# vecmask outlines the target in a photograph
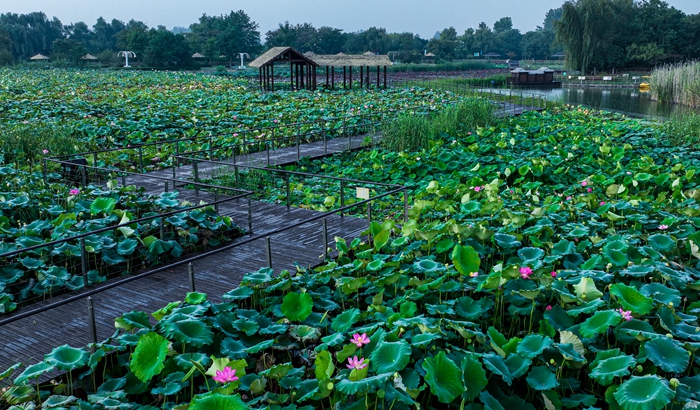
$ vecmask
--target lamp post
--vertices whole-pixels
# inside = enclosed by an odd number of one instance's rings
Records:
[[[129,68],[131,67],[129,64],[129,57],[135,58],[136,56],[137,55],[133,52],[131,51],[120,51],[118,54],[118,56],[126,58],[125,59],[125,68]]]
[[[250,59],[250,56],[246,53],[240,52],[242,53],[238,53],[239,56],[241,60],[241,63],[239,69],[245,69],[244,62],[244,57]]]

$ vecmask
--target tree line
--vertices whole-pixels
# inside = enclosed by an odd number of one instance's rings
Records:
[[[635,67],[645,68],[664,63],[700,58],[700,14],[688,15],[660,0],[568,0],[559,8],[549,10],[545,15],[543,23],[534,30],[523,33],[514,28],[511,17],[503,17],[490,26],[484,22],[459,34],[454,27],[445,28],[427,40],[412,32],[392,33],[383,28],[373,27],[361,31],[345,33],[342,29],[324,26],[318,28],[309,23],[297,24],[283,23],[264,34],[264,45],[258,25],[242,10],[219,16],[204,15],[187,28],[177,27],[170,31],[162,26],[150,28],[142,22],[133,20],[126,23],[114,18],[110,23],[101,16],[92,27],[83,22],[64,25],[56,18],[50,19],[43,13],[16,14],[10,13],[0,14],[0,65],[26,61],[37,53],[49,55],[52,59],[71,64],[81,64],[81,57],[88,53],[97,56],[102,63],[119,64],[117,52],[123,50],[134,51],[142,64],[152,67],[184,67],[192,64],[192,54],[196,51],[210,59],[233,64],[239,52],[246,52],[253,57],[272,46],[291,46],[300,51],[324,54],[371,52],[390,55],[393,60],[407,63],[425,61],[429,51],[437,62],[478,57],[494,52],[503,58],[548,60],[558,53],[565,53],[568,67],[584,72]]]

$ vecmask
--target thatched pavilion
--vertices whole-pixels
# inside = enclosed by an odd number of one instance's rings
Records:
[[[40,53],[38,53],[30,58],[30,61],[45,61],[50,59],[50,58]]]
[[[282,63],[289,64],[290,70],[290,84],[292,90],[299,89],[303,89],[316,90],[316,73],[317,63],[290,47],[273,47],[249,64],[250,67],[259,68],[259,76],[260,86],[265,90],[274,91],[274,69],[275,63]]]
[[[334,55],[326,55],[310,54],[309,57],[319,65],[325,67],[326,83],[326,87],[333,89],[335,86],[335,69],[342,67],[343,71],[343,87],[352,89],[353,83],[353,69],[359,66],[359,84],[360,88],[366,87],[369,88],[374,81],[371,81],[371,69],[376,67],[376,88],[382,87],[381,74],[381,69],[383,66],[383,87],[386,88],[387,84],[387,66],[393,65],[387,55],[375,55],[369,52],[361,55],[348,55],[341,53]]]
[[[265,90],[274,91],[274,67],[276,62],[290,63],[290,73],[291,89],[306,89],[315,90],[317,86],[317,69],[325,66],[325,88],[335,89],[336,79],[336,69],[342,68],[342,82],[344,88],[352,89],[354,69],[359,67],[359,88],[369,87],[375,82],[377,88],[387,87],[387,66],[393,65],[387,55],[376,55],[370,52],[360,55],[347,55],[343,53],[332,55],[321,55],[310,52],[302,54],[290,47],[274,47],[250,63],[250,67],[258,68],[260,86]],[[376,68],[376,75],[372,75],[372,68]],[[383,82],[382,79],[382,66],[383,68]]]

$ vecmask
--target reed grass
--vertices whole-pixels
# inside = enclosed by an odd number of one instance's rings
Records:
[[[31,166],[39,164],[44,157],[65,155],[83,151],[87,148],[85,143],[74,136],[69,127],[56,126],[51,124],[20,124],[0,134],[0,163],[5,164],[15,163],[22,166],[27,165]]]
[[[429,146],[429,142],[435,139],[443,137],[453,137],[464,131],[493,124],[496,120],[494,113],[494,105],[484,98],[469,98],[456,105],[448,107],[432,115],[417,113],[405,113],[382,125],[382,146],[389,150],[399,152],[408,152],[419,151]]]
[[[661,102],[679,104],[692,107],[700,107],[700,61],[691,62],[669,65],[658,68],[653,71],[649,82],[651,95],[651,98]]]
[[[683,146],[690,145],[697,148],[700,147],[700,115],[694,113],[684,112],[676,112],[663,124],[664,130],[669,139],[676,145]]]

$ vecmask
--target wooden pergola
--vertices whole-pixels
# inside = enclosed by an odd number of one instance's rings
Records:
[[[371,75],[372,68],[376,68],[376,88],[387,87],[387,66],[393,65],[387,55],[375,55],[369,52],[361,55],[348,55],[341,53],[334,55],[319,55],[308,53],[306,55],[320,66],[325,66],[326,84],[326,88],[335,89],[335,74],[336,68],[342,67],[343,73],[343,87],[352,89],[353,85],[353,69],[359,66],[359,88],[368,87],[372,86]],[[383,66],[383,83],[381,80],[381,69]]]
[[[275,87],[274,67],[276,63],[289,64],[290,70],[290,85],[292,90],[304,89],[311,90],[316,90],[317,86],[316,69],[319,65],[312,60],[290,47],[273,47],[249,64],[250,67],[259,68],[259,80],[261,88],[267,91],[274,91]]]

